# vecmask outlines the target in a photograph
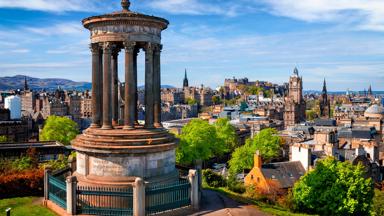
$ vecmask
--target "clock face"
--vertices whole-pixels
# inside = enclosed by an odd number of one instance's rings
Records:
[[[297,86],[297,82],[293,82],[293,86],[296,87]]]

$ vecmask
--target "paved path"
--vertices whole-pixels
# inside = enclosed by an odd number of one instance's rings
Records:
[[[254,207],[250,205],[240,203],[229,198],[217,192],[209,190],[203,190],[201,210],[197,213],[191,214],[194,216],[206,215],[209,216],[270,216],[267,214],[262,212]]]

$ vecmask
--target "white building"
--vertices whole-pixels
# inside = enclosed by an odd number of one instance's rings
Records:
[[[11,119],[20,119],[21,117],[21,101],[20,97],[16,96],[12,95],[14,96],[9,96],[5,98],[4,104],[4,108],[9,109],[10,111]]]

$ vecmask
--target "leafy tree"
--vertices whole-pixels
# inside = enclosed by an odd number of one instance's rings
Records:
[[[218,142],[222,142],[223,143],[218,146],[225,146],[225,152],[233,151],[235,148],[237,144],[237,137],[236,130],[234,126],[230,124],[230,121],[226,118],[219,118],[214,124],[216,131]]]
[[[65,145],[69,145],[71,140],[74,139],[79,132],[77,124],[73,121],[66,117],[53,116],[49,116],[45,123],[44,127],[40,135],[40,140],[45,141],[51,141],[53,140],[58,141],[64,144]]]
[[[264,161],[268,161],[278,156],[280,151],[280,148],[283,142],[283,141],[278,135],[276,129],[268,128],[261,131],[252,139],[247,139],[246,144],[236,149],[235,149],[229,162],[230,168],[229,170],[231,174],[235,174],[241,172],[245,169],[251,169],[253,166],[253,156],[258,149],[263,160]]]
[[[315,169],[309,172],[296,183],[293,189],[293,198],[296,208],[302,211],[324,215],[368,215],[371,209],[374,190],[372,180],[364,178],[365,172],[362,165],[353,166],[350,162],[340,162],[329,156],[328,158],[318,161]]]
[[[4,135],[2,136],[0,136],[0,143],[4,143],[8,141],[7,137]]]
[[[217,142],[218,138],[217,137],[215,126],[211,125],[206,121],[199,119],[194,119],[183,127],[181,135],[179,136],[180,140],[179,146],[176,151],[176,162],[182,164],[189,164],[193,163],[197,159],[205,160],[215,155],[220,155],[225,151],[225,147],[223,142]]]
[[[318,117],[317,113],[313,110],[306,110],[306,119],[310,121],[312,121]]]
[[[381,191],[377,189],[376,188],[374,192],[375,194],[373,200],[372,215],[375,216],[379,216],[384,215],[384,191]]]
[[[186,104],[190,105],[191,106],[199,103],[197,101],[196,99],[188,98],[186,102]]]
[[[221,99],[220,96],[216,95],[214,95],[213,97],[212,95],[212,100],[213,104],[215,104],[216,105],[221,103]]]

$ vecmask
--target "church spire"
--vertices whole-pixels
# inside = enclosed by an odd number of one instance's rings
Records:
[[[372,89],[371,86],[371,84],[368,89],[368,94],[369,96],[373,95]]]
[[[327,90],[325,77],[323,83],[323,88],[322,92],[323,94],[327,94]]]
[[[298,76],[299,74],[297,67],[295,67],[293,73],[294,75]]]
[[[25,75],[24,80],[24,91],[30,90],[28,88],[27,78]]]
[[[183,82],[183,87],[186,88],[184,87],[189,87],[187,75],[187,71],[185,68],[185,74]]]

